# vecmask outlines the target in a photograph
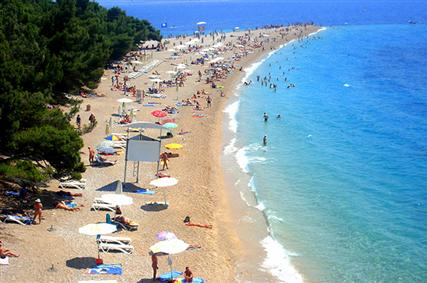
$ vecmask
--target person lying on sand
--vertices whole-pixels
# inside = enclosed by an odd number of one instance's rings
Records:
[[[0,257],[4,258],[5,257],[19,257],[19,255],[13,252],[12,251],[5,248],[3,248],[3,243],[0,239]]]
[[[213,226],[209,224],[204,224],[192,223],[189,216],[186,216],[184,220],[185,221],[183,221],[186,226],[199,227],[203,228],[212,229]]]
[[[82,193],[66,192],[68,191],[59,190],[61,191],[55,192],[55,193],[61,196],[76,197],[82,197]]]
[[[78,207],[71,207],[67,205],[64,201],[58,201],[55,206],[56,209],[62,209],[68,211],[78,211],[81,209]]]

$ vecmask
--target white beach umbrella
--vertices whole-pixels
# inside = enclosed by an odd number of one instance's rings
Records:
[[[160,187],[167,187],[176,185],[178,182],[179,181],[175,178],[171,177],[166,177],[162,178],[159,178],[151,181],[150,184],[151,186]]]
[[[154,254],[167,254],[168,256],[168,263],[170,267],[171,273],[171,279],[173,279],[172,270],[172,259],[170,255],[177,254],[186,251],[190,246],[190,245],[179,239],[173,238],[171,239],[158,242],[152,246],[150,247],[150,251]]]
[[[171,177],[166,177],[162,178],[159,178],[151,181],[150,184],[151,186],[160,187],[168,187],[176,185],[178,182],[179,181],[175,178]],[[167,203],[166,194],[167,193],[163,192],[164,196],[164,202],[165,206],[169,205]]]
[[[121,194],[103,194],[101,197],[102,200],[108,203],[115,205],[122,206],[127,205],[131,205],[133,204],[133,200],[131,197]]]
[[[150,247],[150,250],[153,254],[162,253],[169,255],[176,254],[186,251],[190,246],[190,245],[179,239],[173,238],[171,239],[157,242],[157,243]]]
[[[99,223],[95,224],[89,224],[79,228],[79,233],[82,234],[92,236],[108,234],[115,232],[117,229],[116,225],[109,224],[105,223]]]
[[[117,100],[117,102],[122,103],[128,103],[135,102],[131,99],[127,98],[121,98]]]
[[[178,72],[171,70],[165,72],[168,74],[175,74]]]
[[[178,69],[185,69],[188,67],[184,64],[179,64],[175,67]]]

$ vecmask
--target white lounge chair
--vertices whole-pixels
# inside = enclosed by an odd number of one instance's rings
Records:
[[[131,254],[133,252],[134,248],[132,245],[119,244],[105,243],[101,242],[98,246],[100,251],[104,252],[117,251],[127,254]]]
[[[86,188],[86,179],[81,179],[80,181],[76,180],[72,180],[60,181],[59,183],[59,187],[63,189],[68,188],[73,188],[82,190]]]
[[[97,242],[100,243],[108,243],[112,244],[125,245],[125,246],[130,244],[132,240],[130,239],[132,238],[124,237],[119,237],[105,236],[103,235],[98,238],[97,237]]]
[[[106,210],[114,212],[116,207],[116,205],[109,203],[105,202],[103,199],[99,198],[95,198],[92,204],[91,209],[96,210],[94,211],[102,210]]]

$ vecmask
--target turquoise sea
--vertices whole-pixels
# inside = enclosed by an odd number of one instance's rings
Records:
[[[257,196],[258,208],[264,212],[269,222],[272,238],[261,242],[270,254],[268,261],[278,277],[286,272],[287,256],[291,255],[290,263],[298,266],[297,271],[310,282],[427,282],[427,47],[427,25],[361,25],[353,26],[330,27],[302,42],[295,42],[274,53],[246,78],[254,82],[248,87],[242,86],[239,100],[227,110],[236,116],[230,122],[231,128],[237,130],[232,145],[236,159],[242,170],[252,176],[249,185]],[[257,76],[278,85],[277,93],[257,80]],[[284,247],[283,254],[277,253],[277,241]],[[265,134],[268,140],[267,146],[260,145]],[[268,122],[263,121],[264,111],[270,115]],[[291,83],[295,84],[295,88],[286,88]]]
[[[236,26],[248,28],[270,24],[285,24],[290,22],[313,21],[328,28],[302,42],[294,42],[277,51],[261,63],[247,70],[252,84],[239,88],[237,100],[226,109],[230,117],[231,140],[224,154],[232,158],[250,179],[249,186],[257,198],[257,208],[264,213],[268,222],[270,235],[259,243],[268,252],[260,269],[269,271],[281,282],[318,282],[333,283],[356,282],[427,282],[427,13],[427,3],[423,1],[370,1],[364,0],[326,1],[145,1],[131,0],[113,1],[98,1],[108,7],[118,5],[132,15],[149,20],[159,27],[161,23],[168,22],[168,27],[161,30],[164,35],[194,32],[196,21],[207,21],[207,30],[231,30]],[[257,75],[279,86],[276,92],[257,81]],[[265,124],[262,116],[265,111],[270,115],[269,121]],[[267,146],[260,145],[265,134],[268,140]],[[415,25],[408,24],[408,20],[417,21]],[[291,83],[296,85],[292,88],[286,88]]]

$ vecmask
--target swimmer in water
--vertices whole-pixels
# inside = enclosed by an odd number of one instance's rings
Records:
[[[266,146],[267,144],[267,138],[266,134],[263,138],[263,146]]]

